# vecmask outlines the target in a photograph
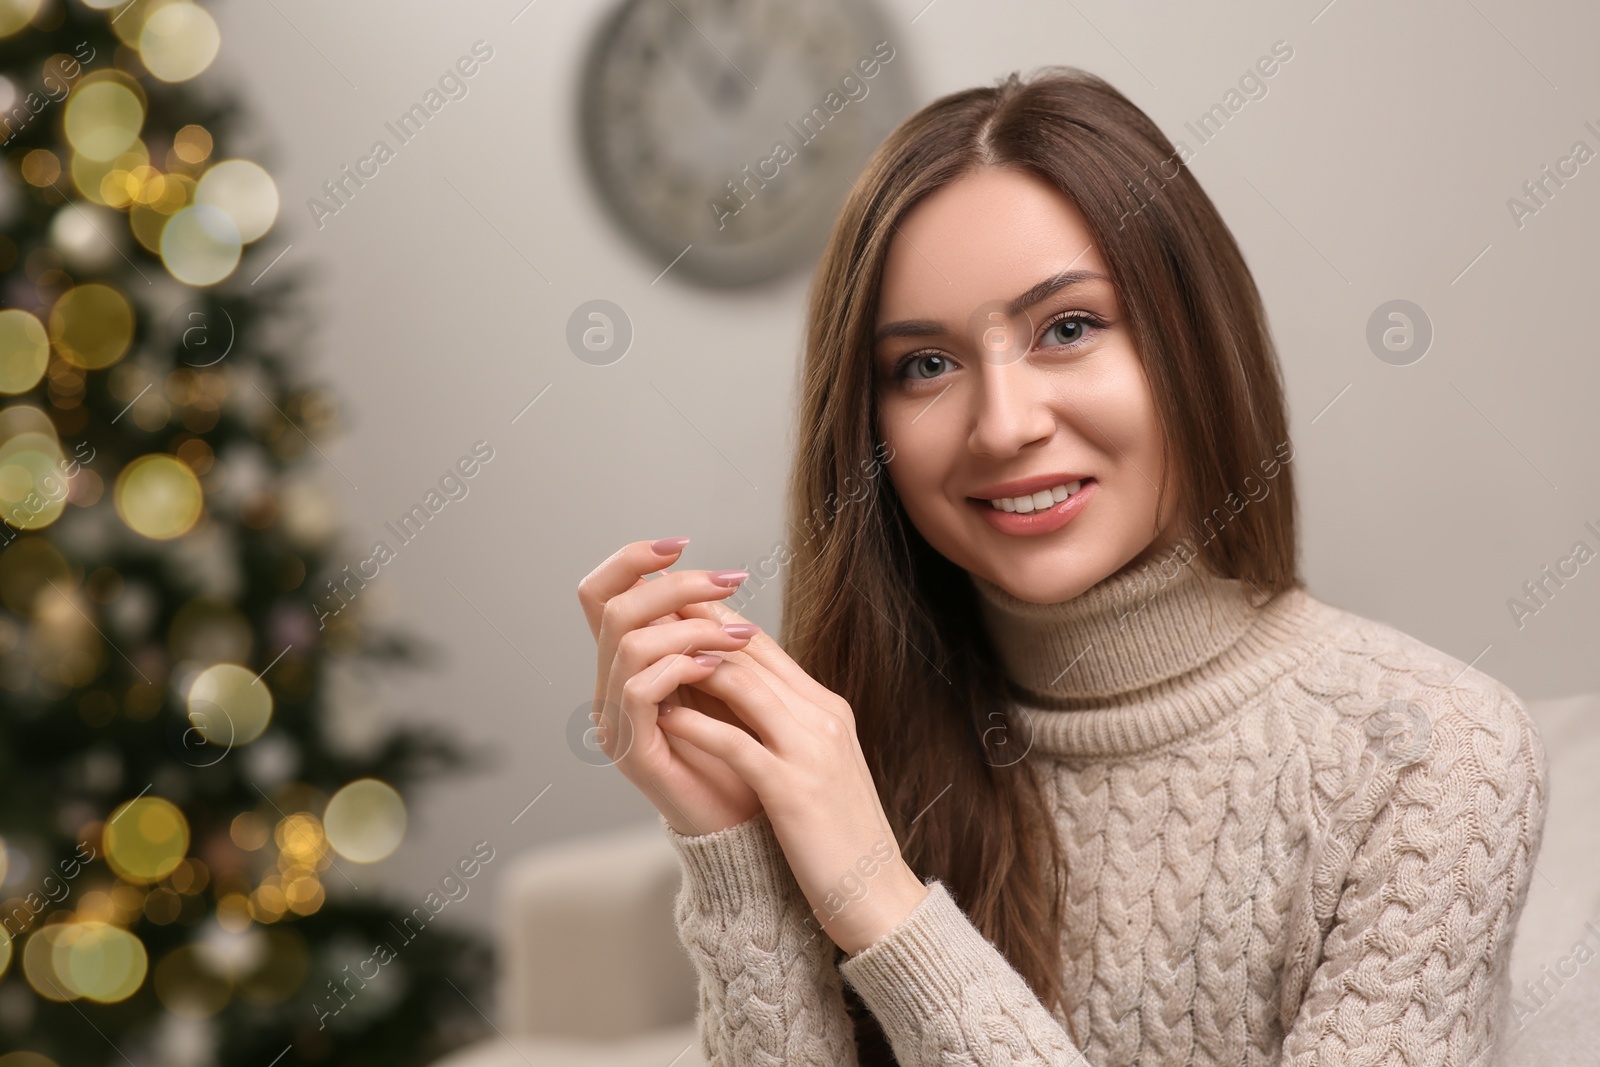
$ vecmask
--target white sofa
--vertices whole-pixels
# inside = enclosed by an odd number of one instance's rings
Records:
[[[436,1063],[446,1067],[705,1067],[694,1022],[697,999],[696,978],[671,921],[679,874],[676,859],[657,823],[652,823],[538,850],[517,858],[501,882],[497,1033]],[[1544,980],[1549,994],[1517,1035],[1504,1062],[1509,1067],[1592,1067],[1600,1038],[1600,959],[1579,967],[1570,979],[1546,977],[1563,969],[1588,920],[1600,928],[1600,705],[1599,694],[1529,703],[1551,759],[1550,804],[1543,845],[1511,958],[1513,989],[1530,1005],[1524,982]],[[1600,947],[1600,935],[1590,935],[1590,949]]]

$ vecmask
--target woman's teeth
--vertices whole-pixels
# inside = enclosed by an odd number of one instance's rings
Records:
[[[1000,498],[989,500],[994,509],[1010,512],[1027,513],[1048,508],[1076,493],[1081,489],[1083,481],[1079,480],[1024,496]]]

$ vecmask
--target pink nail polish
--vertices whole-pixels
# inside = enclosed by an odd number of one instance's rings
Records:
[[[717,585],[730,588],[736,586],[742,581],[749,576],[749,572],[741,570],[709,572],[708,576],[710,581]]]
[[[677,537],[657,540],[652,542],[651,547],[653,552],[660,555],[669,555],[678,551],[689,542],[689,537]]]
[[[756,624],[744,623],[728,624],[723,627],[724,631],[734,638],[748,638],[759,632],[759,628]]]
[[[709,667],[714,666],[720,662],[720,657],[709,654],[696,654],[693,658],[696,663],[704,667]]]

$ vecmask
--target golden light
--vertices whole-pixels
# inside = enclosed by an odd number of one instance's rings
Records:
[[[70,363],[86,369],[102,369],[120,360],[131,344],[134,327],[134,316],[131,304],[115,288],[97,283],[76,285],[62,294],[52,308],[49,318],[49,335],[59,354]]]
[[[18,403],[0,409],[0,443],[14,436],[26,432],[37,432],[55,437],[55,425],[50,416],[42,409],[33,404]]]
[[[205,669],[197,676],[188,693],[187,710],[191,723],[208,743],[220,746],[244,745],[257,739],[268,726],[273,712],[273,700],[266,683],[258,679],[253,671],[234,663],[217,663]]]
[[[61,923],[66,929],[55,942],[52,955],[53,969],[70,991],[81,997],[101,1003],[116,1003],[132,995],[142,985],[148,970],[148,955],[140,939],[122,928],[99,921]]]
[[[276,219],[279,208],[279,196],[276,185],[268,173],[256,163],[243,159],[232,159],[220,162],[208,169],[200,180],[195,195],[195,204],[208,204],[222,209],[235,221],[242,241],[247,243],[264,235]]]
[[[104,647],[80,600],[84,599],[81,590],[55,587],[40,591],[35,603],[35,617],[29,627],[28,655],[37,675],[73,688],[87,685],[100,673],[104,664]]]
[[[230,893],[223,896],[218,902],[216,910],[216,917],[218,924],[228,931],[237,933],[247,929],[252,923],[248,908],[248,898],[242,893]]]
[[[187,175],[168,173],[163,176],[160,195],[148,204],[134,203],[129,209],[129,225],[140,244],[149,252],[159,255],[161,234],[171,216],[191,203],[198,182]]]
[[[3,978],[9,968],[14,952],[14,939],[9,930],[0,931],[0,978]]]
[[[321,907],[325,898],[325,892],[319,879],[314,874],[305,874],[288,880],[282,888],[288,909],[298,915],[305,916],[313,914]]]
[[[59,178],[61,171],[60,161],[53,152],[42,148],[29,151],[22,159],[20,170],[25,181],[37,187],[46,187],[52,184]]]
[[[191,165],[200,163],[209,157],[213,149],[213,140],[209,132],[202,126],[192,124],[183,127],[175,133],[172,150],[180,160]]]
[[[236,815],[230,824],[230,837],[236,846],[246,851],[256,851],[263,847],[271,838],[271,831],[264,820],[254,811],[245,811]]]
[[[350,782],[332,796],[324,813],[324,826],[329,841],[339,854],[355,862],[371,863],[385,858],[397,848],[403,838],[407,823],[407,815],[404,801],[392,787],[378,779],[366,778]]]
[[[91,160],[110,161],[131,147],[138,138],[145,119],[145,105],[139,95],[123,81],[113,78],[104,78],[98,81],[80,81],[68,97],[63,119],[65,135],[77,153]]]
[[[8,36],[17,32],[26,27],[41,8],[41,0],[0,0],[0,37]]]
[[[33,315],[26,311],[14,308],[0,311],[0,393],[16,395],[32,389],[41,379],[48,364],[49,338],[43,324]]]
[[[55,1061],[39,1053],[28,1051],[18,1051],[0,1055],[0,1067],[58,1067]]]
[[[329,843],[322,822],[308,812],[298,812],[280,821],[274,831],[274,839],[280,851],[280,866],[299,867],[310,870],[328,866],[331,861],[327,857]]]
[[[56,437],[39,432],[24,432],[8,439],[0,447],[0,517],[18,529],[40,529],[59,519],[66,506],[67,482],[60,466],[62,457]]]
[[[167,82],[180,82],[194,77],[206,69],[214,59],[220,46],[220,33],[216,22],[207,12],[191,3],[181,2],[169,4],[157,10],[146,19],[140,33],[138,47],[144,64],[155,77]]]
[[[134,459],[118,474],[114,489],[114,504],[116,511],[130,529],[154,540],[169,540],[188,532],[203,512],[203,494],[198,480],[191,470],[175,457],[162,453],[152,453]]]
[[[252,892],[249,899],[250,916],[258,922],[266,924],[275,922],[282,917],[287,909],[284,894],[278,886],[268,883],[264,883]]]
[[[64,977],[55,969],[55,950],[62,938],[67,935],[70,924],[65,922],[48,923],[31,934],[23,946],[21,968],[26,981],[41,997],[59,1003],[77,999],[79,995],[71,989]]]
[[[136,140],[128,150],[109,161],[94,160],[80,153],[73,153],[69,167],[73,182],[85,198],[94,203],[109,206],[126,207],[126,201],[119,204],[107,204],[106,193],[110,192],[117,197],[122,197],[127,189],[126,179],[113,177],[119,172],[131,172],[136,168],[150,164],[148,149],[142,140]]]
[[[179,280],[193,286],[211,285],[229,276],[238,264],[243,247],[239,227],[229,213],[213,205],[197,204],[174,213],[161,232],[160,254],[169,272]]]
[[[189,845],[189,827],[181,810],[163,798],[146,796],[124,803],[109,818],[103,832],[103,840],[107,861],[113,870],[128,882],[153,883],[167,876],[183,859]]]

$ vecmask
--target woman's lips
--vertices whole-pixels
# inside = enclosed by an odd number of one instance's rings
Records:
[[[1068,498],[1047,508],[1036,510],[1028,513],[1008,512],[995,508],[987,499],[967,498],[968,505],[979,510],[985,521],[1000,532],[1018,536],[1036,536],[1051,532],[1062,527],[1084,510],[1098,491],[1098,481],[1092,478],[1083,480],[1081,488]]]

